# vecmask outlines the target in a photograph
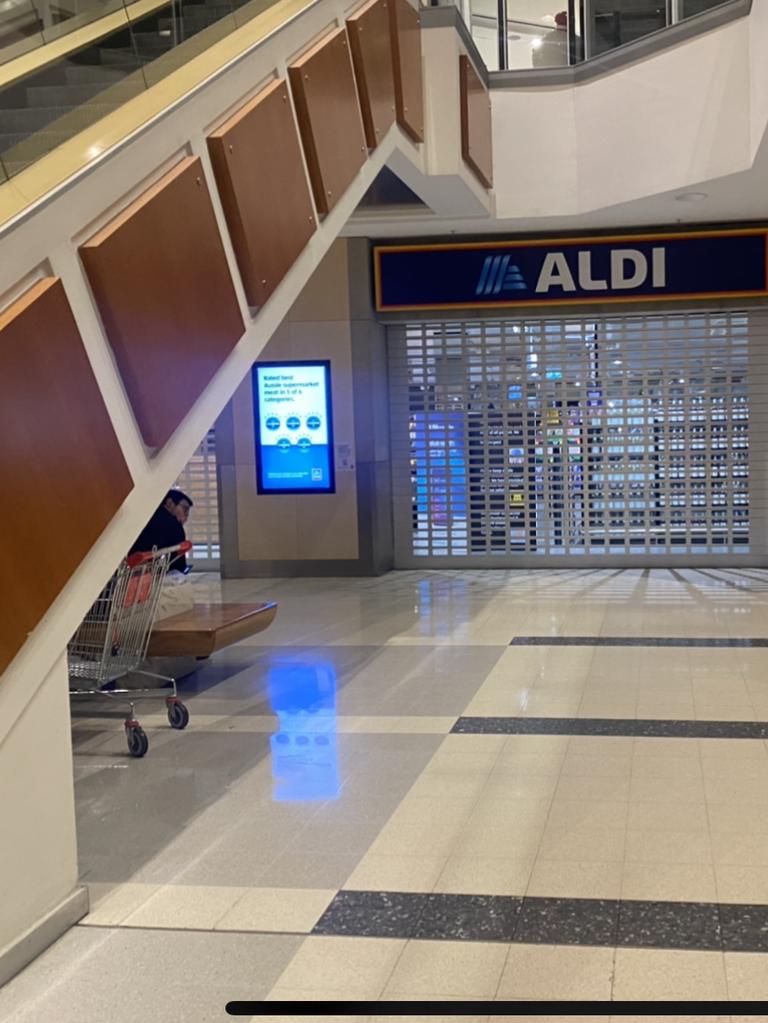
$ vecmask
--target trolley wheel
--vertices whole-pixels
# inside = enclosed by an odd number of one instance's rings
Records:
[[[180,701],[176,700],[167,704],[167,712],[168,720],[171,728],[178,730],[182,730],[187,727],[189,720],[189,712],[185,705]]]
[[[137,758],[142,758],[147,753],[149,745],[147,736],[143,729],[139,726],[133,726],[126,729],[126,733],[128,749],[131,756]]]

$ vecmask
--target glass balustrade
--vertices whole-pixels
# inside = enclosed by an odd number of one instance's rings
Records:
[[[128,4],[120,0],[64,0],[69,18],[47,24],[55,10],[55,18],[62,18],[62,9],[45,0],[0,0],[0,40],[7,40],[6,53],[27,39],[28,51],[0,67],[0,99],[0,181],[8,179],[114,111],[271,6],[277,0],[137,0]],[[62,43],[63,54],[47,60],[55,33],[69,26],[72,34]],[[29,52],[32,43],[40,49]]]
[[[435,6],[449,3],[458,7],[489,70],[552,68],[577,64],[717,7],[728,5],[721,0],[436,0]]]

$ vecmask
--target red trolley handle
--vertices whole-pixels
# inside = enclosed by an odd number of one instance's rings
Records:
[[[193,545],[190,541],[186,540],[177,545],[155,550],[148,552],[136,552],[128,556],[125,560],[125,562],[129,568],[134,568],[152,561],[158,557],[166,554],[179,553],[185,554],[192,550]]]

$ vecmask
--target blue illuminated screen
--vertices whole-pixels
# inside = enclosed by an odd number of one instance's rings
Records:
[[[254,366],[253,376],[257,459],[257,488],[259,493],[331,493],[335,491],[330,376],[330,364],[326,361],[310,362],[258,363]]]

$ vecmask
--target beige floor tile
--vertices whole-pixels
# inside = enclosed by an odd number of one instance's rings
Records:
[[[755,953],[726,953],[724,957],[729,997],[733,1001],[743,1001],[752,1000],[762,1002],[768,1002],[768,958],[765,954]]]
[[[612,756],[607,751],[605,755],[568,753],[562,763],[562,778],[596,778],[629,779],[632,768],[632,762],[630,756],[626,755]]]
[[[632,776],[636,778],[657,778],[667,780],[673,784],[679,779],[702,778],[702,768],[700,758],[694,757],[660,757],[656,758],[644,757],[638,757],[633,761],[632,770]]]
[[[344,888],[354,890],[423,892],[432,891],[447,862],[448,856],[425,856],[385,855],[368,852],[345,883]]]
[[[395,824],[418,824],[423,822],[432,821],[439,823],[446,821],[452,821],[458,823],[467,820],[476,805],[475,797],[465,797],[457,799],[451,799],[447,797],[423,797],[407,795],[389,819],[387,826]]]
[[[569,777],[563,770],[555,795],[556,799],[568,799],[606,801],[625,801],[629,798],[630,786],[630,780],[629,776],[619,778],[605,777]]]
[[[471,753],[500,754],[505,746],[507,737],[503,735],[479,734],[447,734],[441,743],[438,752],[451,753]],[[455,719],[451,719],[452,724]]]
[[[512,859],[533,861],[538,853],[544,828],[544,823],[530,824],[520,824],[512,819],[500,824],[480,830],[467,830],[456,843],[453,850],[453,855],[463,857],[506,857]]]
[[[499,943],[433,941],[411,941],[403,952],[386,987],[386,995],[416,996],[441,992],[458,998],[491,997],[495,995],[505,962],[507,946]]]
[[[630,802],[666,802],[675,801],[692,803],[705,801],[705,794],[704,781],[699,778],[679,778],[672,782],[665,778],[647,778],[633,776],[631,781]]]
[[[487,775],[474,775],[467,777],[458,777],[451,775],[433,773],[431,774],[422,774],[408,792],[408,797],[448,798],[477,797],[487,784]]]
[[[688,863],[633,863],[625,862],[623,870],[621,898],[632,900],[712,902],[718,902],[714,868],[710,865],[703,865]]]
[[[764,762],[768,757],[768,746],[764,740],[752,739],[699,739],[697,741],[702,761],[713,759],[720,761],[728,759],[752,759]]]
[[[686,831],[697,832],[705,830],[708,826],[707,805],[700,803],[663,802],[639,802],[630,802],[628,807],[627,824],[628,828],[634,830]]]
[[[499,756],[499,752],[494,750],[489,752],[443,752],[439,751],[434,755],[425,768],[424,774],[438,774],[457,775],[464,777],[475,775],[489,775]]]
[[[321,988],[311,989],[294,989],[282,987],[274,987],[264,1000],[268,1002],[283,1001],[301,1001],[322,1003],[326,1002],[355,1001],[361,998],[360,994],[354,991],[346,993],[342,991]],[[367,1016],[326,1015],[297,1014],[289,1016],[265,1016],[259,1015],[253,1018],[253,1023],[260,1023],[264,1019],[272,1020],[276,1023],[287,1023],[287,1021],[302,1023],[306,1020],[317,1020],[318,1022],[330,1019],[342,1023],[349,1020],[363,1022],[368,1020]]]
[[[626,831],[622,828],[575,830],[548,829],[543,834],[539,852],[539,860],[564,860],[572,862],[624,862]]]
[[[603,800],[584,800],[566,799],[556,796],[551,805],[547,823],[550,829],[589,828],[624,828],[627,820],[628,806],[627,802]]]
[[[715,952],[621,948],[616,950],[615,973],[613,1000],[722,1000],[728,997],[727,993],[723,953]]]
[[[321,889],[255,888],[246,892],[224,915],[215,925],[215,930],[260,931],[309,933],[337,893],[335,889]]]
[[[710,828],[713,834],[717,832],[752,834],[768,834],[768,814],[746,807],[742,804],[711,803],[707,804],[707,814]]]
[[[80,924],[103,926],[115,926],[120,924],[158,891],[160,886],[147,884],[98,884],[87,884],[90,900],[90,910],[88,915],[82,920]]]
[[[761,834],[729,833],[717,831],[712,833],[712,844],[713,856],[715,864],[768,867],[768,834]]]
[[[488,856],[455,856],[450,858],[435,885],[435,890],[442,893],[520,896],[525,894],[533,866],[533,858],[526,860],[518,860],[507,857],[495,858]]]
[[[547,799],[530,800],[505,798],[504,790],[495,786],[488,794],[484,792],[475,802],[474,808],[466,824],[469,829],[483,829],[495,827],[501,822],[513,821],[520,826],[544,825],[550,812],[551,801]]]
[[[694,739],[679,739],[652,737],[637,737],[629,741],[633,742],[633,759],[660,758],[681,758],[698,760],[700,755],[700,747],[698,741]]]
[[[611,981],[614,950],[567,946],[511,945],[496,998],[520,1000],[609,1000],[611,996]]]
[[[384,855],[433,856],[449,855],[457,843],[462,831],[462,821],[445,820],[441,822],[428,822],[403,824],[396,821],[386,825],[370,847],[370,852]]]
[[[625,857],[627,863],[686,864],[711,864],[713,855],[709,832],[705,830],[697,831],[635,830],[628,828]]]
[[[162,887],[123,921],[123,926],[134,927],[212,930],[219,919],[246,893],[247,889],[235,887],[168,885]]]
[[[412,733],[425,734],[448,734],[455,723],[456,717],[404,716],[396,719],[392,729],[393,733],[406,734]],[[490,736],[486,738],[495,738]]]
[[[315,936],[306,939],[278,980],[274,988],[319,990],[338,993],[346,998],[375,999],[381,995],[406,944],[403,940]]]
[[[591,862],[549,861],[538,859],[532,872],[526,895],[541,897],[615,899],[620,898],[622,883],[622,863]]]
[[[757,812],[768,814],[768,795],[763,787],[757,791],[754,786],[746,786],[737,778],[708,778],[704,778],[704,783],[707,801],[711,803],[723,803],[753,808]]]
[[[714,864],[718,896],[718,901],[725,903],[756,904],[768,904],[768,869],[764,866],[751,866]]]

